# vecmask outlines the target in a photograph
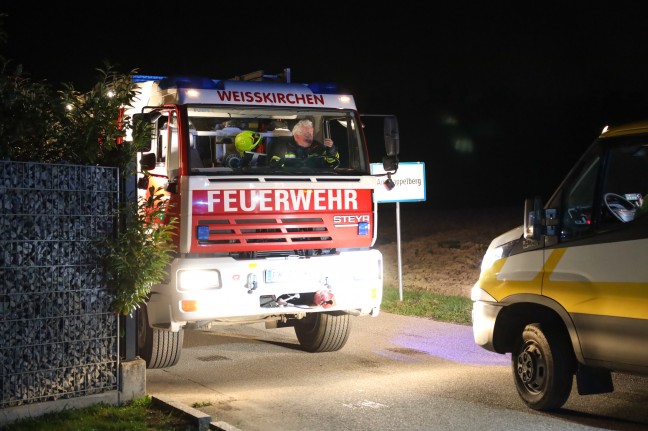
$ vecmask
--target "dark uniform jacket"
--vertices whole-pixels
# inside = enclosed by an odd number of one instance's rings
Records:
[[[334,167],[339,164],[339,154],[335,146],[329,147],[324,146],[322,143],[315,141],[307,148],[299,146],[296,142],[292,141],[287,143],[282,144],[280,148],[275,148],[271,153],[272,159],[271,163],[284,165],[282,161],[287,162],[290,160],[301,160],[305,161],[315,157],[324,157],[325,166]]]

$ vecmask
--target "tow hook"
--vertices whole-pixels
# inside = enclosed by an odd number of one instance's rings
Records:
[[[257,278],[255,274],[248,274],[247,278],[247,282],[246,286],[248,287],[248,293],[251,294],[258,287]]]
[[[324,277],[324,279],[322,283],[326,289],[330,290],[331,289],[331,285],[329,283],[329,279],[328,277]]]

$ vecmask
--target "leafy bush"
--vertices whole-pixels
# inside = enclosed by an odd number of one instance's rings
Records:
[[[167,273],[165,269],[169,261],[173,248],[172,238],[175,229],[176,219],[164,220],[168,200],[163,199],[162,189],[155,190],[152,186],[149,190],[150,198],[140,201],[137,210],[137,217],[127,217],[126,227],[113,241],[109,241],[107,245],[109,252],[106,256],[111,288],[115,295],[112,309],[117,313],[128,315],[137,308],[139,304],[147,300],[152,285],[162,280]]]
[[[137,152],[145,148],[150,136],[150,124],[146,122],[133,123],[125,112],[139,94],[132,77],[138,71],[122,74],[107,62],[99,69],[98,82],[89,92],[81,93],[70,84],[62,84],[62,90],[56,91],[46,82],[34,82],[21,66],[12,67],[12,62],[0,56],[0,159],[49,163],[64,163],[117,167],[123,180],[133,175]],[[164,268],[169,264],[175,220],[164,220],[166,202],[158,190],[152,191],[149,199],[126,199],[119,211],[121,227],[115,238],[102,244],[109,250],[105,263],[111,289],[115,292],[114,313],[129,314],[136,309],[139,303],[145,301],[152,285],[162,280],[165,275]],[[6,34],[0,26],[0,43],[7,40]],[[6,14],[0,14],[1,20]]]
[[[0,59],[3,63],[0,75],[0,158],[13,160],[49,163],[67,163],[119,167],[124,176],[130,173],[129,168],[138,150],[143,148],[146,130],[140,130],[132,135],[132,140],[124,140],[129,131],[133,132],[131,119],[122,113],[139,94],[131,77],[136,71],[125,74],[115,71],[113,66],[105,64],[103,69],[97,69],[99,76],[97,84],[88,92],[80,93],[70,84],[62,84],[64,89],[55,92],[47,82],[33,82],[20,66],[9,72],[10,61]]]
[[[64,151],[58,143],[61,130],[61,119],[64,114],[62,106],[58,102],[54,92],[46,82],[32,82],[28,75],[24,73],[20,65],[12,72],[7,74],[10,62],[1,58],[2,62],[0,77],[0,158],[21,161],[32,161],[49,163],[62,161],[64,157]]]

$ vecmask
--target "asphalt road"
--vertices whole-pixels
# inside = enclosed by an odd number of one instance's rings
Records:
[[[194,406],[211,416],[213,421],[223,421],[244,431],[275,430],[480,430],[648,430],[648,378],[615,374],[615,393],[579,397],[574,384],[572,395],[561,411],[551,414],[535,412],[525,407],[517,395],[512,379],[509,356],[493,354],[475,346],[470,327],[384,313],[375,318],[359,317],[352,319],[353,331],[346,346],[339,352],[316,354],[300,351],[292,328],[266,330],[263,325],[225,326],[186,331],[182,358],[176,366],[161,370],[147,370],[147,393]]]

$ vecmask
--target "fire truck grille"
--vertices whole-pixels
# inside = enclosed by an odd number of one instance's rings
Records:
[[[198,239],[198,244],[202,245],[267,244],[298,244],[302,246],[306,243],[318,243],[320,247],[325,243],[332,241],[329,231],[322,218],[317,217],[309,218],[256,218],[251,216],[244,218],[210,219],[198,220],[198,226],[209,226],[209,233],[206,239]]]

